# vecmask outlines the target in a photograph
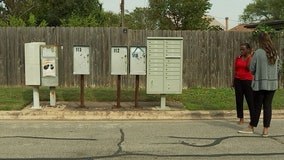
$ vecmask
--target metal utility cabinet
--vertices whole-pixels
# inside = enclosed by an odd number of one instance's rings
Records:
[[[25,43],[25,83],[26,85],[35,86],[40,86],[41,84],[41,77],[40,58],[40,46],[47,44],[44,42],[33,42],[29,43]]]
[[[33,104],[32,108],[37,109],[41,109],[39,102],[39,86],[49,86],[50,88],[50,104],[51,106],[55,106],[56,101],[55,90],[55,86],[58,86],[58,55],[59,55],[62,48],[58,45],[48,45],[47,46],[45,42],[32,42],[28,43],[25,43],[25,81],[26,85],[27,85],[33,86]]]
[[[163,108],[165,105],[165,94],[182,94],[182,79],[183,45],[183,37],[148,37],[147,40],[147,81],[146,94],[161,94],[161,107]]]

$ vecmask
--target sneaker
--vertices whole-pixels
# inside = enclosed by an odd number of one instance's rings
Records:
[[[270,135],[268,133],[264,133],[263,132],[262,137],[268,137]]]
[[[263,136],[264,137],[268,137],[269,136],[268,131],[268,129],[263,129],[262,137]]]
[[[250,128],[248,127],[243,130],[238,131],[238,133],[247,134],[253,134],[254,131],[253,128]]]

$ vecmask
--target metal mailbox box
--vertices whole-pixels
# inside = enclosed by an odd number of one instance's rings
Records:
[[[73,74],[88,75],[90,74],[90,47],[88,46],[73,46]]]
[[[133,75],[146,75],[146,47],[135,46],[131,46],[133,47],[130,47],[130,74]]]
[[[127,75],[128,67],[128,50],[126,46],[114,46],[112,47],[111,48],[111,75]]]

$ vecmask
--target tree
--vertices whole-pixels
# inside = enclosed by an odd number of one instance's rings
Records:
[[[155,26],[156,28],[154,21],[153,21],[149,18],[150,16],[149,8],[143,8],[137,7],[134,11],[125,15],[126,22],[125,20],[125,22],[127,27],[133,29],[156,29]]]
[[[101,12],[101,3],[97,0],[47,0],[32,0],[35,2],[34,5],[35,6],[33,10],[36,14],[40,20],[46,20],[49,26],[60,26],[62,23],[62,21],[68,21],[69,18],[74,18],[74,15],[78,16],[76,17],[87,18],[87,19],[91,16],[95,19],[99,19]],[[96,20],[97,23],[100,20]]]
[[[75,14],[71,14],[73,15],[67,19],[63,20],[61,20],[61,26],[70,27],[89,27],[96,26],[98,25],[96,21],[93,17],[94,16],[90,15],[86,17],[83,18]]]
[[[97,24],[104,23],[100,20],[101,18],[102,10],[102,4],[97,0],[39,0],[2,0],[4,4],[0,6],[1,21],[5,21],[8,25],[9,17],[10,16],[21,19],[27,24],[31,14],[35,15],[36,25],[40,25],[43,21],[50,26],[60,26],[64,22],[68,21],[69,18],[74,19],[74,14],[81,19],[93,19]],[[89,22],[91,20],[85,20]]]
[[[2,0],[0,8],[0,17],[2,21],[6,21],[7,24],[8,23],[7,20],[12,17],[16,18],[17,19],[23,19],[21,20],[27,19],[29,18],[29,14],[26,13],[31,10],[32,6],[32,4],[31,0],[20,0],[22,1],[14,0]]]
[[[253,0],[253,2],[246,6],[243,13],[240,17],[240,20],[244,22],[245,23],[251,23],[267,21],[274,20],[279,20],[284,19],[284,1],[282,0]]]
[[[102,12],[101,19],[102,23],[100,23],[100,26],[103,27],[119,27],[120,25],[120,16],[117,14],[112,13],[114,12]]]
[[[210,23],[210,19],[207,19],[205,16],[206,11],[210,9],[212,5],[209,1],[210,0],[178,0],[180,1],[172,0],[149,0],[149,19],[154,22],[155,28],[158,29],[163,29],[186,30],[188,29],[193,30],[202,30],[207,29]]]
[[[21,18],[19,18],[15,16],[8,15],[5,21],[0,19],[0,26],[4,27],[11,26],[17,27],[34,26],[38,26],[42,27],[47,26],[47,25],[46,21],[42,21],[41,23],[37,25],[36,22],[36,18],[32,13],[31,15],[30,13],[29,18],[26,22]]]

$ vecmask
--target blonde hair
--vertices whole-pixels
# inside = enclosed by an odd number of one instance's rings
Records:
[[[259,33],[258,37],[259,45],[261,48],[265,50],[269,65],[270,64],[275,64],[277,57],[277,51],[274,45],[273,44],[271,39],[268,33],[260,32],[262,33]]]

